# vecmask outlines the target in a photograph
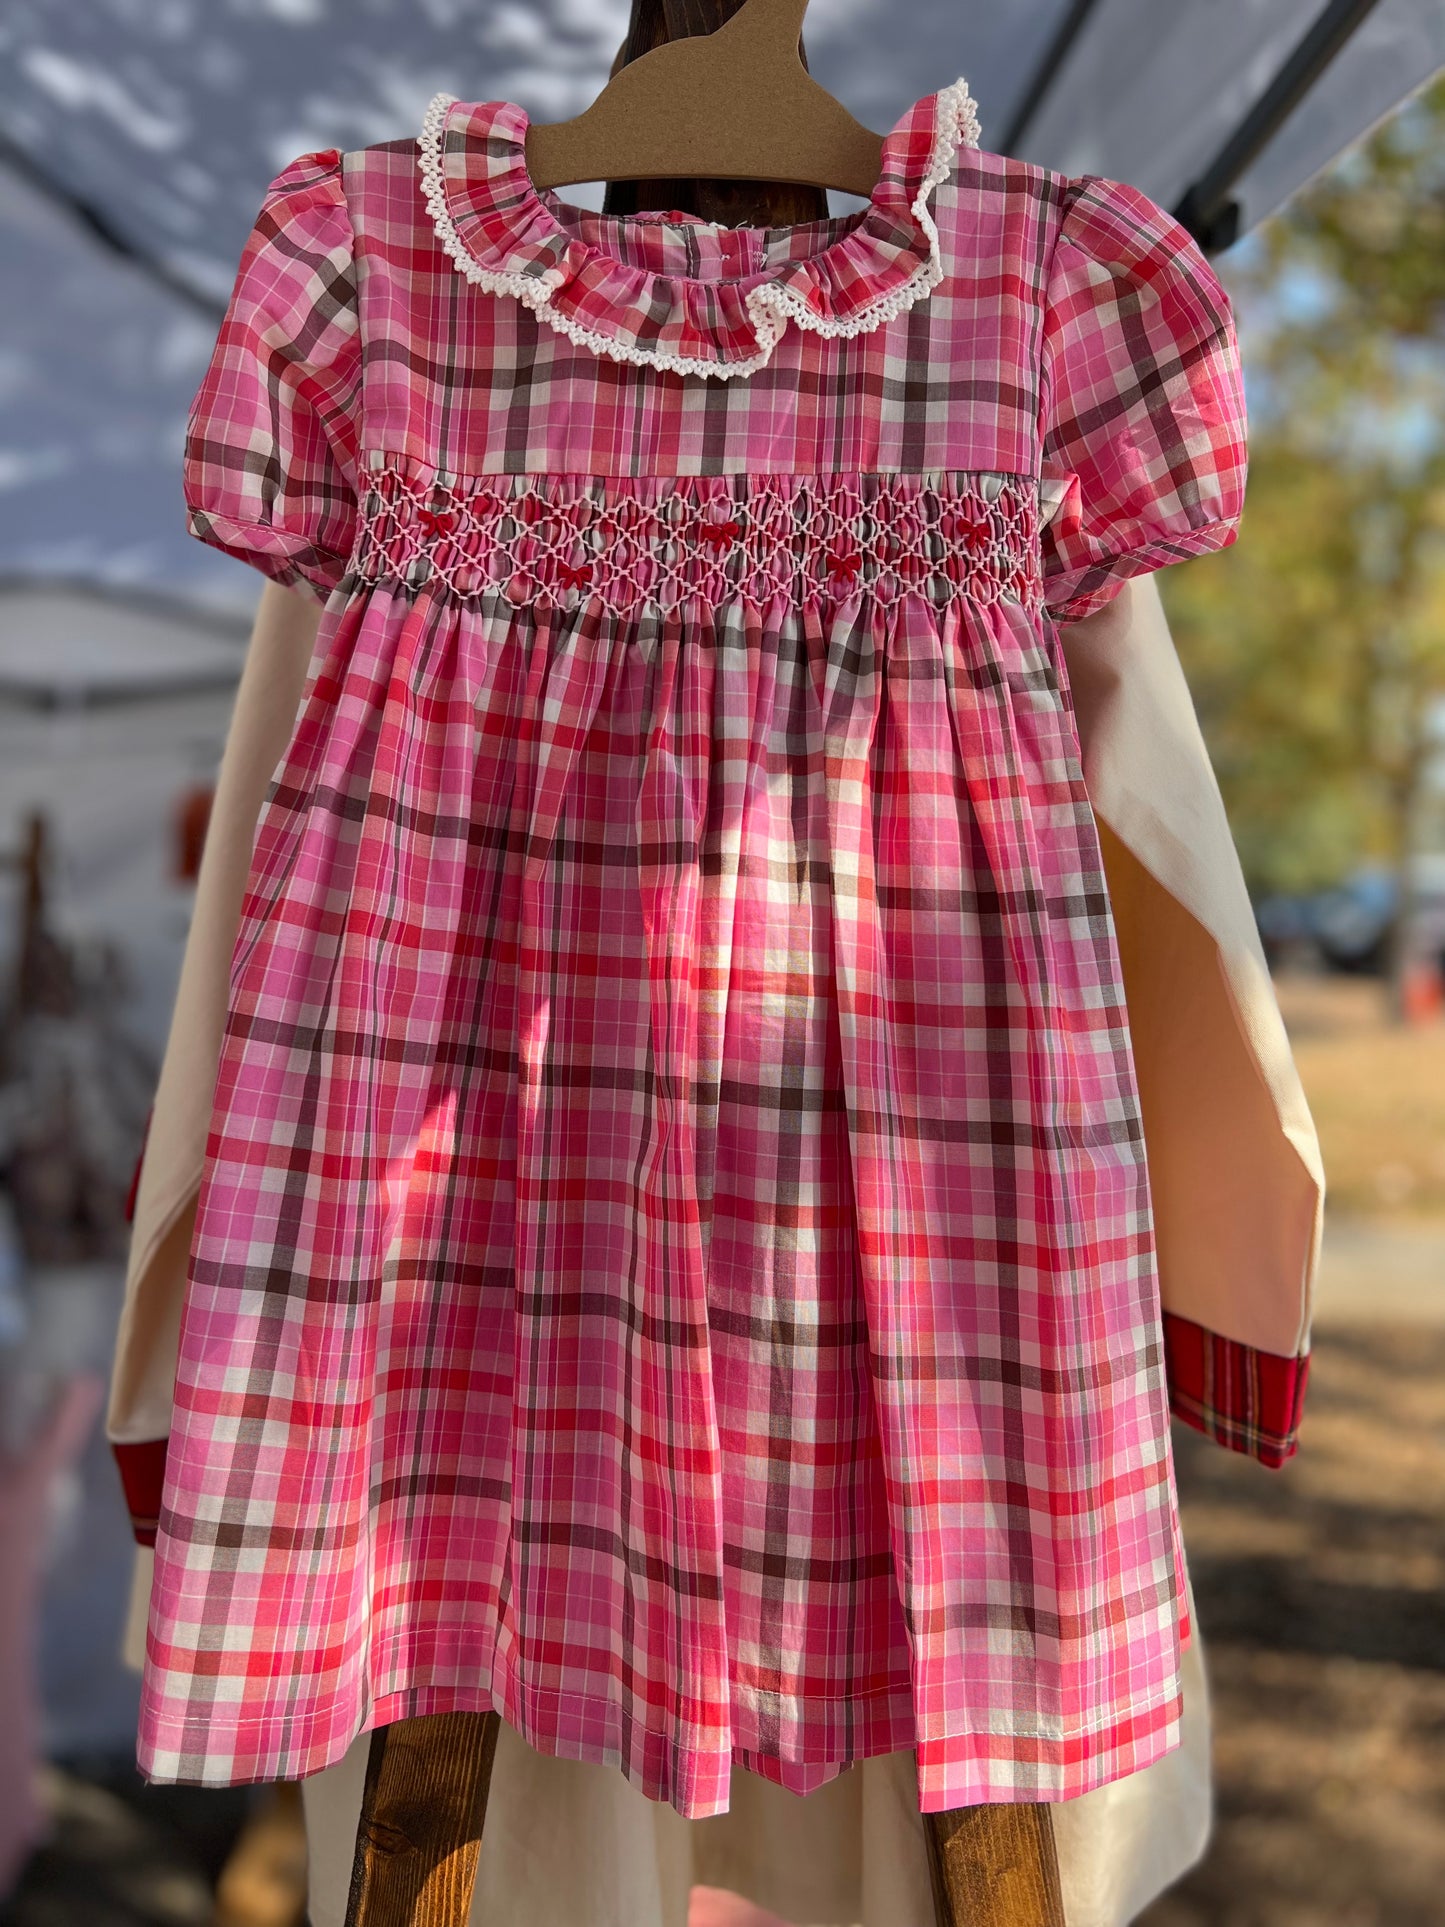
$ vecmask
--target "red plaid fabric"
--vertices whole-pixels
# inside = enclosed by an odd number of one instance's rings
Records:
[[[765,358],[778,314],[826,332],[849,334],[869,328],[931,264],[930,219],[913,211],[935,161],[946,172],[961,132],[977,132],[966,88],[959,83],[929,99],[927,112],[905,116],[884,145],[878,182],[862,214],[834,223],[767,230],[712,228],[653,214],[630,218],[619,249],[615,237],[572,224],[555,195],[537,193],[527,172],[524,143],[529,119],[521,108],[507,103],[462,104],[440,96],[428,117],[422,172],[433,208],[463,270],[482,280],[501,271],[526,283],[525,299],[547,287],[550,311],[571,337],[621,359],[662,352],[690,372],[750,372],[755,361]],[[701,238],[713,256],[705,275],[695,275],[677,243]],[[762,283],[753,271],[760,263],[770,271]]]
[[[959,146],[964,120],[942,94],[916,103],[891,133],[870,210],[786,230],[569,211],[526,179],[523,115],[503,102],[447,109],[424,175],[416,142],[296,161],[267,194],[190,427],[184,485],[195,534],[326,601],[309,688],[262,818],[242,920],[185,1307],[144,1682],[140,1758],[151,1778],[228,1783],[314,1773],[368,1726],[431,1710],[495,1707],[542,1751],[607,1763],[693,1817],[725,1810],[734,1760],[804,1792],[863,1755],[915,1746],[921,1807],[1069,1797],[1143,1766],[1177,1743],[1185,1612],[1146,1165],[1114,936],[1055,624],[1139,570],[1233,537],[1242,487],[1241,423],[1229,308],[1186,235],[1127,189],[1064,179]],[[681,341],[715,372],[665,365]],[[1065,508],[1041,529],[1040,482]]]
[[[1121,551],[1129,555],[1131,572],[1157,569],[1232,541],[1232,509],[1242,495],[1246,460],[1242,380],[1222,288],[1201,254],[1180,244],[1179,229],[1134,188],[1087,179],[1078,184],[1054,250],[1043,347],[1043,474],[1064,483],[1062,506],[1049,525],[1051,606],[1058,621],[1079,620],[1117,594]]]
[[[1296,1451],[1310,1364],[1309,1353],[1293,1358],[1265,1353],[1207,1330],[1190,1320],[1166,1311],[1164,1329],[1172,1409],[1176,1416],[1217,1442],[1247,1454],[1272,1467],[1283,1465]]]
[[[153,1547],[156,1541],[168,1451],[168,1441],[163,1439],[136,1443],[116,1443],[111,1447],[115,1456],[136,1543],[145,1547]]]

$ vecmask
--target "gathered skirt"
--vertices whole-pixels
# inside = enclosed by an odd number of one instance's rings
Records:
[[[140,1722],[140,1764],[153,1779],[217,1782],[303,1777],[336,1762],[363,1729],[424,1711],[494,1707],[539,1751],[620,1766],[635,1786],[693,1818],[726,1811],[732,1763],[805,1793],[856,1759],[916,1747],[920,1808],[1071,1797],[1145,1766],[1179,1743],[1181,1642],[1188,1639],[1147,1171],[1115,939],[1057,634],[1039,608],[1011,599],[691,600],[630,614],[349,581],[328,606],[305,700],[263,814],[237,944],[184,1316]]]

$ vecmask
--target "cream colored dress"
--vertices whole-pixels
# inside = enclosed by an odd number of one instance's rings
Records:
[[[1140,578],[1097,614],[1062,631],[1090,795],[1099,823],[1118,936],[1143,1111],[1164,1308],[1238,1343],[1287,1358],[1307,1351],[1324,1193],[1317,1141],[1278,1011],[1222,804],[1153,579]],[[691,1822],[641,1795],[611,1768],[541,1756],[504,1724],[496,1757],[473,1919],[490,1927],[685,1927],[690,1885],[722,1886],[808,1927],[934,1927],[912,1753],[865,1760],[803,1800],[739,1767],[728,1814]],[[230,960],[258,815],[297,714],[321,607],[269,583],[263,593],[225,750],[139,1190],[108,1424],[114,1442],[140,1445],[168,1434],[185,1275],[224,1019]],[[1145,1770],[1052,1808],[1068,1927],[1123,1927],[1202,1855],[1210,1824],[1209,1720],[1202,1646],[1191,1600],[1194,1637],[1184,1652],[1182,1745]],[[340,1762],[303,1784],[311,1850],[313,1927],[341,1927],[369,1735],[361,1735]],[[134,1656],[142,1639],[150,1560],[141,1554],[128,1643]]]

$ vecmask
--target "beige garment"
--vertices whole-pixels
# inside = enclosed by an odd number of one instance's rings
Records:
[[[1283,1027],[1225,811],[1153,577],[1134,582],[1102,612],[1062,631],[1090,798],[1099,825],[1126,989],[1130,1031],[1143,1112],[1163,1306],[1213,1331],[1276,1355],[1293,1356],[1306,1350],[1323,1215],[1324,1182],[1318,1142]]]
[[[268,581],[263,590],[229,728],[207,829],[188,938],[135,1200],[126,1289],[111,1385],[107,1435],[117,1443],[142,1443],[168,1437],[186,1271],[225,1018],[230,966],[259,815],[273,773],[287,747],[303,693],[322,606]]]
[[[686,1927],[689,1889],[695,1884],[725,1889],[806,1927],[935,1927],[912,1750],[865,1760],[803,1799],[740,1767],[733,1771],[730,1810],[695,1822],[637,1792],[616,1769],[543,1756],[503,1721],[499,1733],[471,1918],[474,1927]],[[1124,1927],[1201,1858],[1212,1826],[1210,1713],[1204,1656],[1191,1595],[1194,1636],[1183,1655],[1181,1745],[1142,1771],[1051,1807],[1067,1927]],[[302,1783],[310,1858],[310,1927],[342,1927],[370,1737],[363,1733],[336,1764]],[[153,1554],[140,1552],[127,1634],[127,1659],[140,1669]]]
[[[1288,1357],[1306,1346],[1324,1192],[1318,1148],[1273,995],[1216,784],[1152,578],[1127,584],[1114,603],[1063,633],[1091,798],[1100,819],[1143,1105],[1165,1307],[1220,1334]],[[730,1813],[692,1823],[637,1794],[614,1769],[542,1757],[504,1725],[482,1875],[489,1927],[514,1919],[520,1927],[680,1927],[679,1897],[693,1881],[736,1888],[787,1917],[881,1927],[931,1924],[911,1753],[864,1762],[803,1801],[740,1769]],[[146,1442],[168,1434],[185,1274],[224,1019],[230,960],[258,813],[301,702],[320,606],[269,583],[264,590],[221,770],[138,1198],[108,1430],[115,1441]],[[1121,1927],[1201,1854],[1209,1825],[1208,1714],[1198,1627],[1184,1658],[1183,1744],[1148,1769],[1053,1808],[1071,1927]],[[316,1871],[316,1927],[337,1921],[367,1741],[363,1735],[340,1762],[306,1785]],[[136,1638],[149,1589],[148,1558],[137,1573]]]
[[[671,1806],[646,1799],[614,1769],[552,1759],[537,1753],[504,1722],[500,1729],[471,1919],[472,1927],[686,1927],[689,1889],[694,1883],[735,1892],[786,1920],[814,1927],[936,1927],[912,1750],[867,1759],[802,1799],[745,1769],[734,1769],[729,1812],[705,1820],[685,1821]],[[1210,1824],[1209,1725],[1202,1653],[1197,1637],[1185,1651],[1182,1744],[1146,1770],[1051,1807],[1067,1927],[1123,1927],[1200,1857]],[[311,1872],[311,1927],[342,1927],[369,1742],[363,1735],[339,1764],[303,1783]]]

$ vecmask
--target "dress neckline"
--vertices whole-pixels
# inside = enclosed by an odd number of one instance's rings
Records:
[[[595,352],[626,363],[721,378],[750,375],[768,362],[789,321],[820,336],[850,336],[873,330],[931,292],[943,275],[937,230],[928,210],[932,193],[953,169],[957,147],[979,143],[978,115],[963,78],[908,106],[883,140],[879,177],[863,209],[840,216],[768,228],[725,227],[680,212],[609,216],[573,206],[533,182],[526,165],[527,112],[511,101],[466,102],[440,92],[428,108],[417,148],[422,192],[440,244],[460,275],[486,291],[516,297],[558,332]]]

